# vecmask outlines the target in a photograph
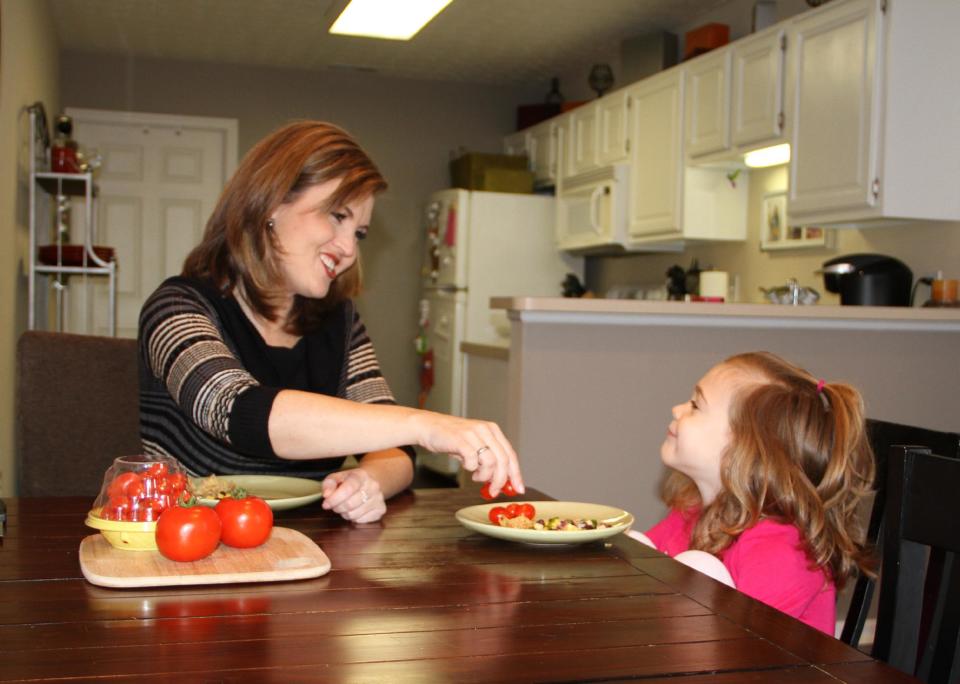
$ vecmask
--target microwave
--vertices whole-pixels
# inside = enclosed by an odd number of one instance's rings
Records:
[[[629,164],[620,164],[605,167],[583,174],[562,182],[557,192],[556,239],[559,249],[574,252],[599,251],[608,248],[626,248],[628,244],[628,196]]]

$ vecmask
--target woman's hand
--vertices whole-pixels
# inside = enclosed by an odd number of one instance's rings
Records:
[[[477,482],[490,482],[490,493],[495,497],[509,479],[518,493],[523,493],[525,489],[517,456],[513,448],[496,423],[456,417],[432,412],[420,411],[417,416],[422,420],[419,443],[425,448],[437,453],[448,453],[459,461],[465,470],[473,472],[472,479]]]
[[[323,480],[322,489],[324,499],[322,505],[323,509],[332,510],[348,521],[363,523],[375,522],[381,518],[386,511],[385,499],[378,481],[362,468],[355,468],[332,473]]]

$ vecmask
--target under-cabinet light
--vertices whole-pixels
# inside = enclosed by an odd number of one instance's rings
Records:
[[[779,165],[789,163],[791,151],[789,144],[785,143],[752,151],[744,155],[744,162],[746,166],[755,168]]]
[[[409,40],[453,0],[351,0],[330,28],[329,33],[397,40]]]

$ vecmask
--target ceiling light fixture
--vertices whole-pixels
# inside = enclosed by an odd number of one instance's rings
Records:
[[[409,40],[453,0],[351,0],[330,28],[329,32],[335,34],[370,37],[395,40]]]
[[[791,152],[789,144],[785,143],[752,151],[744,155],[744,162],[747,167],[755,168],[766,167],[785,164],[790,161]]]

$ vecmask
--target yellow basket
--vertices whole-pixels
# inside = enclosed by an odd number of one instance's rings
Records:
[[[133,522],[105,520],[89,512],[85,522],[87,526],[100,530],[101,534],[116,548],[133,551],[142,551],[157,550],[155,535],[157,521],[145,522]]]

